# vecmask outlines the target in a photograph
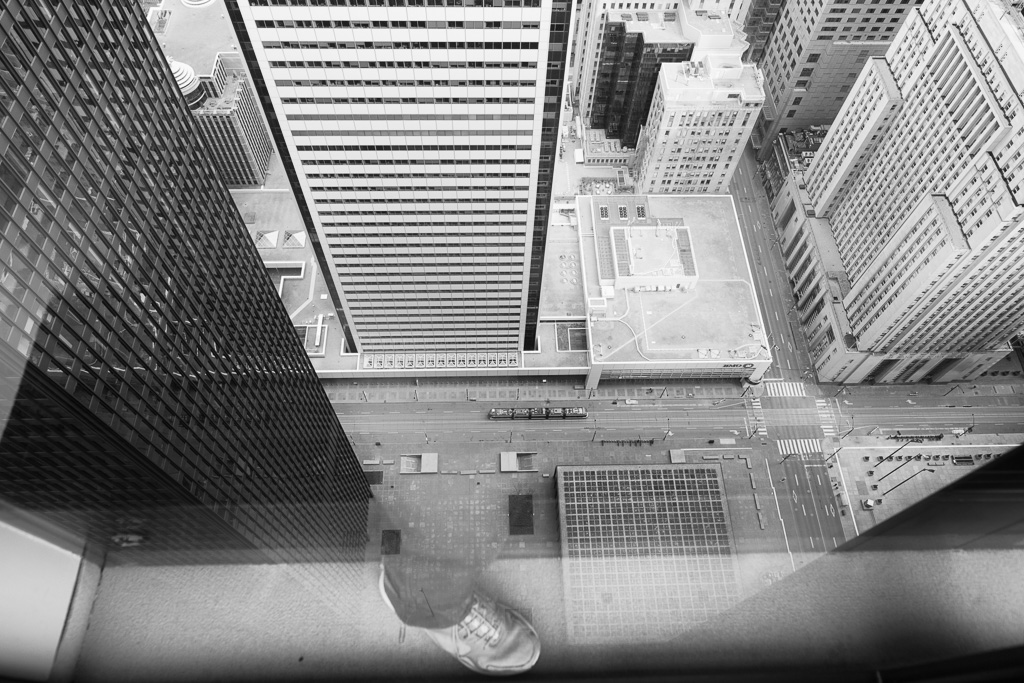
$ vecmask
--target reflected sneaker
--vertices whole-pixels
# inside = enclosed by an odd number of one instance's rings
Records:
[[[532,625],[518,612],[475,591],[471,606],[466,616],[458,623],[450,627],[434,629],[426,628],[420,629],[442,649],[449,653],[468,668],[482,674],[497,676],[513,675],[525,672],[534,666],[540,656],[540,640]],[[382,570],[378,587],[386,604],[395,611],[384,589],[384,574]]]

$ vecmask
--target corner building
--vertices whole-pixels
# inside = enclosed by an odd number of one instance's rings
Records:
[[[231,0],[226,3],[293,187],[308,208],[305,218],[345,321],[348,351],[365,353],[510,352],[533,348],[571,7],[566,0]]]
[[[136,2],[71,3],[17,0],[0,9],[0,481],[2,500],[110,552],[109,559],[131,563],[328,562],[362,557],[369,490],[357,460],[228,193],[200,139],[199,130]]]
[[[1007,342],[1024,324],[1024,20],[1019,12],[1000,0],[931,0],[913,10],[884,59],[870,61],[807,173],[806,189],[812,214],[828,219],[829,237],[842,264],[846,284],[799,302],[815,315],[840,300],[846,322],[830,333],[816,360],[820,377],[835,381],[917,382],[972,379],[1011,351]]]

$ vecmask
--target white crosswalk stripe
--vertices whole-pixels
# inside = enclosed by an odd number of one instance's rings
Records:
[[[835,435],[836,431],[832,412],[827,401],[823,399],[816,399],[816,408],[822,428],[825,437],[830,437]]]
[[[757,434],[763,436],[767,436],[767,430],[765,422],[765,418],[759,397],[751,400],[751,402],[755,418],[755,429]]]
[[[776,442],[778,449],[782,455],[822,453],[819,439],[784,439]]]
[[[803,383],[797,382],[789,382],[782,381],[778,382],[765,382],[765,392],[767,396],[778,397],[790,396],[793,397],[799,397],[806,396],[805,389]]]

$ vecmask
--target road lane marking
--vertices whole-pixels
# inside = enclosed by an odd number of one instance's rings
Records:
[[[807,515],[807,513],[806,508],[804,504],[801,504],[802,511],[805,516]]]
[[[766,469],[768,473],[768,479],[771,487],[772,493],[776,503],[777,512],[783,531],[784,539],[789,557],[791,562],[791,566],[794,571],[796,570],[795,561],[788,540],[788,535],[786,532],[785,524],[781,514],[781,510],[774,485],[774,480],[771,473],[769,464],[767,460],[765,460]]]
[[[815,546],[813,537],[808,536],[809,539],[812,547],[816,549],[816,546]]]

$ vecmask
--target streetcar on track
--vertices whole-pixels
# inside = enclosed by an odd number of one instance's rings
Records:
[[[575,407],[539,408],[492,408],[487,416],[491,419],[513,419],[517,420],[528,419],[581,419],[586,418],[588,414],[585,407]]]

